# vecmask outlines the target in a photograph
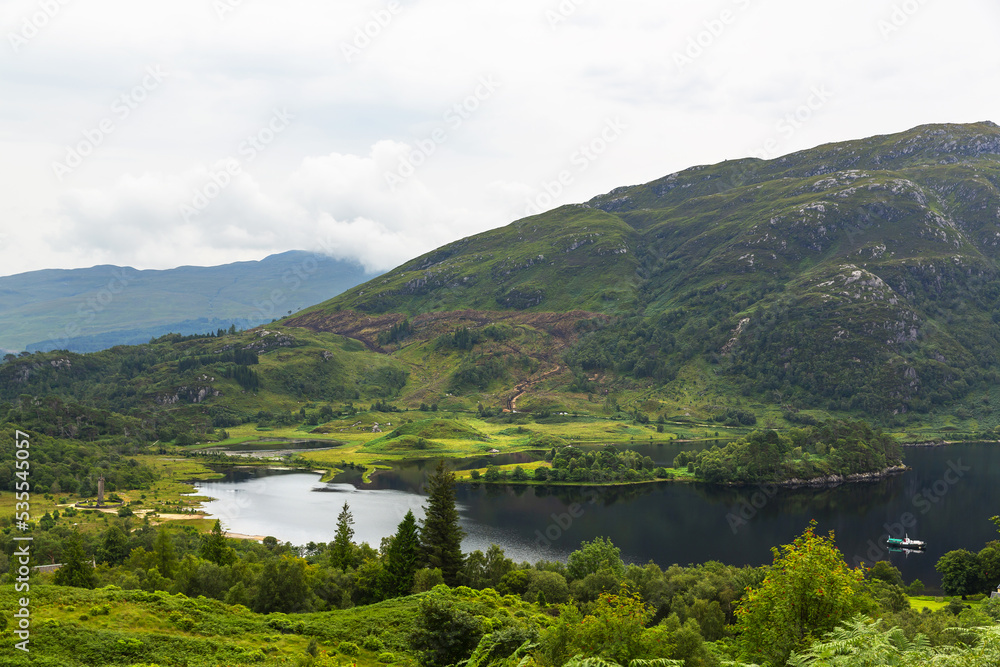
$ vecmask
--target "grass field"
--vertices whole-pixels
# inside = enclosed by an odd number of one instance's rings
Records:
[[[975,607],[982,603],[986,598],[979,600],[972,599],[964,600],[959,596],[942,597],[940,596],[907,596],[912,609],[919,611],[925,608],[934,611],[947,608],[951,601],[956,600],[963,604]]]

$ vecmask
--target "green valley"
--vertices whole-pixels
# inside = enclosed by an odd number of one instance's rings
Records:
[[[1000,659],[1000,602],[984,597],[998,582],[1000,542],[947,551],[936,563],[944,596],[916,598],[925,588],[880,558],[845,560],[834,540],[796,522],[790,544],[773,543],[773,563],[708,560],[738,553],[776,524],[788,540],[783,512],[813,512],[813,496],[846,499],[808,486],[877,478],[904,468],[903,443],[998,440],[1000,356],[1000,127],[981,124],[919,126],[907,132],[824,146],[772,160],[740,160],[689,169],[455,241],[320,303],[248,330],[220,327],[213,333],[171,334],[85,354],[63,349],[6,356],[0,366],[0,572],[4,573],[0,635],[13,645],[18,627],[16,583],[30,585],[32,656],[5,653],[4,664],[177,666],[248,664],[562,667],[897,664],[991,664]],[[194,480],[217,479],[238,465],[247,477],[267,466],[312,475],[340,511],[290,495],[321,538],[295,545],[264,534],[235,539],[199,509],[209,498],[192,495]],[[495,543],[464,553],[456,488],[502,530],[523,529],[544,544],[564,540],[552,556],[518,563]],[[605,534],[587,539],[569,529],[586,513],[592,526],[660,544],[726,538],[701,564],[630,563]],[[936,504],[960,484],[983,484],[975,464],[928,457],[920,483]],[[393,504],[405,518],[377,544],[356,539],[352,505],[372,498]],[[879,514],[899,489],[889,478],[858,493],[873,549],[886,545],[878,533],[909,521]],[[30,530],[34,565],[58,565],[18,575],[18,537]],[[782,484],[807,487],[782,503],[770,501]],[[421,519],[401,503],[426,499]],[[114,507],[93,506],[100,487]]]

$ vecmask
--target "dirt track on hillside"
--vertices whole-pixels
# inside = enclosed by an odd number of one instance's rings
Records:
[[[581,320],[608,317],[602,314],[585,311],[572,311],[564,313],[461,310],[457,311],[426,313],[409,319],[413,328],[411,339],[428,340],[463,326],[478,328],[493,323],[505,323],[513,325],[526,325],[544,331],[558,340],[560,348],[576,337],[576,324]],[[369,315],[353,311],[341,311],[327,314],[311,313],[286,320],[284,324],[289,327],[300,327],[316,331],[333,333],[357,340],[374,352],[387,352],[378,342],[378,336],[408,318],[404,313],[392,313]]]

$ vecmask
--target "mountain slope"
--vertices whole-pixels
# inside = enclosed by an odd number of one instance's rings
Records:
[[[0,309],[4,325],[0,330],[0,348],[8,351],[62,349],[92,351],[116,345],[142,342],[169,332],[192,334],[231,326],[253,326],[328,297],[371,277],[360,265],[302,251],[290,251],[258,260],[211,267],[186,266],[168,270],[141,270],[107,265],[75,270],[41,270],[0,278]]]
[[[555,311],[582,310],[611,311],[634,305],[637,285],[635,256],[629,253],[639,239],[636,231],[617,216],[598,210],[567,206],[547,214],[517,221],[508,226],[454,242],[410,261],[381,277],[307,312],[352,309],[370,313],[400,312],[410,314],[471,309]]]
[[[654,419],[733,425],[808,423],[826,417],[863,417],[919,434],[920,428],[981,434],[1000,425],[992,407],[1000,394],[1000,127],[981,124],[922,126],[903,133],[829,145],[770,161],[742,160],[688,169],[644,185],[626,187],[449,244],[330,299],[259,329],[220,336],[164,336],[153,343],[90,354],[42,353],[0,364],[0,404],[54,428],[102,430],[114,411],[142,421],[120,426],[164,441],[184,427],[203,433],[251,421],[288,424],[338,403],[342,414],[354,414],[353,400],[387,413],[400,409],[476,410],[484,418],[504,410],[531,412],[534,420],[566,420],[571,412],[642,422]],[[599,421],[604,432],[621,435],[625,425]]]
[[[608,372],[625,384],[660,385],[667,394],[699,375],[703,394],[732,395],[732,390],[784,405],[789,416],[801,407],[884,415],[911,411],[952,410],[996,380],[1000,337],[1000,127],[987,122],[968,125],[928,125],[897,134],[827,145],[768,161],[748,159],[688,169],[644,185],[620,188],[580,205],[562,207],[440,248],[283,322],[348,335],[367,322],[369,338],[392,339],[390,328],[407,321],[412,328],[390,351],[433,336],[419,325],[433,312],[439,337],[449,313],[465,312],[451,327],[484,326],[522,312],[565,314],[574,309],[573,334],[550,360],[564,365],[563,384]]]

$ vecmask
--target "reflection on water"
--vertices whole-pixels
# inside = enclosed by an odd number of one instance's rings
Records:
[[[905,579],[919,578],[931,586],[941,581],[933,566],[946,551],[962,548],[976,551],[998,535],[987,517],[1000,513],[1000,448],[988,445],[957,445],[948,447],[906,450],[906,460],[913,470],[882,481],[823,489],[730,488],[686,483],[657,483],[626,487],[548,487],[465,484],[458,486],[457,495],[467,551],[498,543],[514,560],[563,559],[584,540],[609,536],[630,562],[654,561],[663,566],[716,560],[736,564],[770,563],[772,546],[789,543],[815,518],[820,533],[835,531],[837,543],[850,563],[887,559],[902,570]],[[356,539],[377,547],[382,537],[392,534],[408,508],[421,518],[425,498],[423,486],[437,461],[403,463],[374,475],[371,485],[361,485],[360,472],[347,472],[330,484],[320,484],[318,474],[237,474],[222,481],[198,482],[199,493],[220,499],[208,503],[208,511],[221,517],[226,528],[235,532],[272,536],[298,544],[332,540],[337,514],[346,499],[355,517]],[[886,533],[905,530],[910,537],[928,541],[927,553],[890,553],[883,542]],[[681,445],[651,446],[644,453],[660,463],[672,461]],[[480,467],[485,464],[462,461],[460,467]]]

